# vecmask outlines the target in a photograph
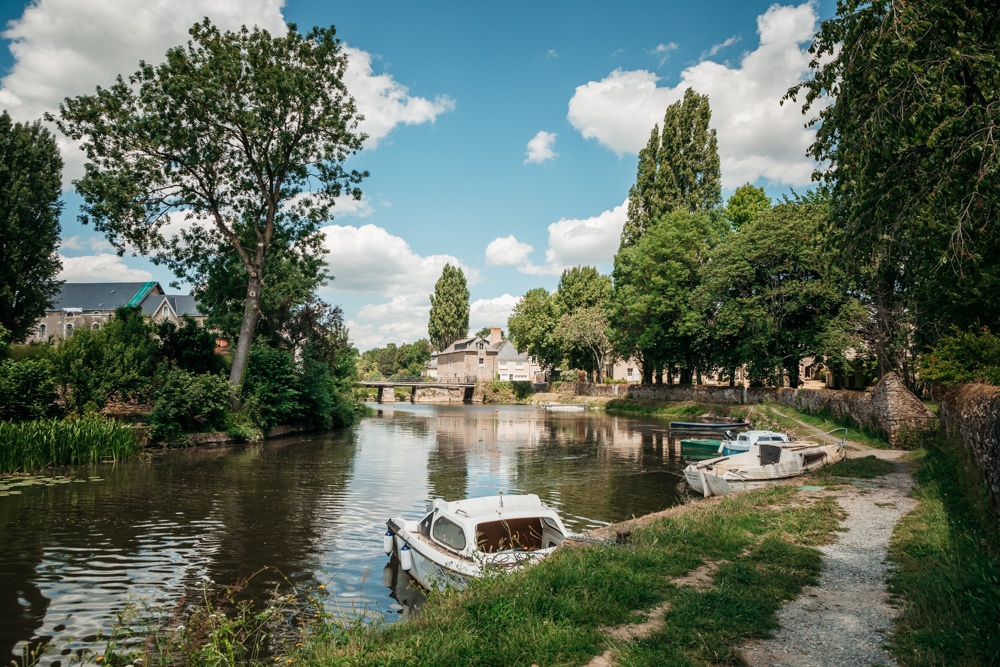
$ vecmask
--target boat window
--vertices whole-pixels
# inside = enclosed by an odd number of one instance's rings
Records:
[[[429,515],[420,522],[418,529],[419,533],[424,536],[430,536],[430,527],[432,516],[433,515]]]
[[[522,518],[479,523],[476,529],[477,546],[482,552],[493,553],[512,549],[528,551],[542,548],[541,524],[538,517]]]
[[[442,544],[457,551],[464,549],[466,545],[466,538],[461,527],[453,522],[444,517],[440,517],[434,522],[433,529],[433,538]]]

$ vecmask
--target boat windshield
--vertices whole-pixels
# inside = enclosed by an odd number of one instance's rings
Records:
[[[539,516],[526,518],[510,519],[479,523],[476,530],[478,549],[484,552],[491,553],[513,549],[527,551],[542,549],[542,528]]]
[[[439,517],[433,524],[432,534],[434,539],[444,545],[456,551],[460,551],[465,548],[467,542],[464,532],[461,527],[448,519],[444,517]]]

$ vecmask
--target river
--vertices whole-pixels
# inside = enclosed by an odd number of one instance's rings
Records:
[[[170,606],[209,580],[225,586],[252,575],[247,592],[261,596],[285,579],[299,587],[326,587],[329,607],[346,614],[378,614],[391,621],[406,615],[415,601],[397,592],[406,577],[392,569],[381,547],[387,517],[419,517],[432,497],[453,499],[498,493],[535,493],[560,512],[569,530],[581,531],[657,511],[682,502],[683,463],[663,421],[610,416],[602,412],[547,412],[535,406],[434,406],[403,404],[375,406],[379,412],[350,430],[272,440],[253,445],[166,450],[140,460],[59,470],[28,478],[0,478],[0,664],[7,664],[33,645],[50,643],[41,664],[64,666],[110,628],[115,615],[131,601]]]

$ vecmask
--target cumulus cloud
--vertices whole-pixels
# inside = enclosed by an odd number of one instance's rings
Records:
[[[487,265],[494,266],[515,266],[528,262],[528,256],[533,249],[531,245],[518,241],[514,235],[494,239],[487,247],[485,254]]]
[[[543,131],[539,131],[527,144],[525,163],[540,163],[557,158],[557,154],[553,149],[557,135],[553,133]]]
[[[506,330],[507,321],[511,313],[521,298],[506,293],[500,296],[490,299],[477,299],[470,304],[470,332],[476,332],[485,327],[491,327],[498,326]]]
[[[61,256],[62,268],[57,277],[60,280],[71,282],[143,282],[152,280],[152,274],[144,270],[131,268],[125,265],[121,257],[113,253],[100,253],[100,254],[76,257],[69,257]]]
[[[666,44],[660,44],[650,51],[653,54],[659,57],[659,65],[663,66],[669,58],[669,54],[679,48],[678,43],[670,42]]]
[[[376,347],[382,347],[391,342],[400,345],[428,337],[427,327],[430,307],[428,296],[430,292],[422,293],[413,292],[395,296],[387,302],[362,306],[354,317],[346,322],[353,344],[363,351]]]
[[[478,281],[479,273],[474,269],[463,265],[452,255],[439,255],[421,256],[414,252],[405,240],[388,232],[383,228],[368,224],[360,227],[333,225],[323,227],[329,269],[336,278],[335,285],[338,290],[389,295],[417,290],[425,295],[431,292],[445,265],[461,266],[469,285]]]
[[[613,209],[585,219],[562,219],[548,226],[548,239],[545,262],[539,265],[533,264],[528,255],[534,249],[528,244],[520,242],[512,235],[494,239],[486,249],[487,264],[495,266],[516,266],[520,272],[531,275],[559,275],[567,268],[583,265],[591,266],[608,265],[612,263],[620,241],[621,231],[627,216],[627,201]]]
[[[257,26],[279,35],[287,29],[281,12],[284,0],[173,0],[169,2],[150,2],[143,0],[36,0],[28,5],[20,18],[10,22],[1,35],[9,41],[14,63],[8,75],[0,81],[0,107],[6,108],[16,121],[34,121],[47,112],[56,113],[63,98],[93,93],[96,86],[110,86],[117,75],[134,73],[140,60],[158,64],[168,49],[190,40],[187,30],[206,16],[221,30],[236,30],[242,25]],[[375,146],[398,125],[432,122],[438,115],[454,107],[454,102],[445,96],[429,100],[411,95],[389,75],[372,73],[371,56],[358,48],[344,47],[350,61],[344,80],[365,117],[361,129],[369,135],[367,146]],[[83,175],[84,156],[75,146],[60,134],[56,135],[66,164],[64,176],[67,182]]]
[[[813,131],[806,129],[798,104],[779,104],[784,93],[807,74],[810,57],[807,48],[816,29],[817,15],[811,2],[797,6],[772,5],[757,21],[759,43],[756,49],[745,53],[734,67],[704,60],[683,70],[676,87],[657,86],[659,79],[653,72],[615,70],[602,80],[589,82],[577,88],[569,104],[568,120],[584,137],[594,139],[619,154],[636,153],[647,143],[652,126],[661,122],[665,108],[681,98],[688,87],[709,96],[713,114],[712,126],[717,130],[724,188],[733,188],[745,182],[766,179],[777,185],[803,186],[809,183],[814,165],[805,153],[813,138]]]

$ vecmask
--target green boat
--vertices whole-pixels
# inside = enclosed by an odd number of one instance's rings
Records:
[[[682,455],[688,458],[701,460],[718,456],[721,443],[721,439],[701,438],[685,438],[680,440]]]

